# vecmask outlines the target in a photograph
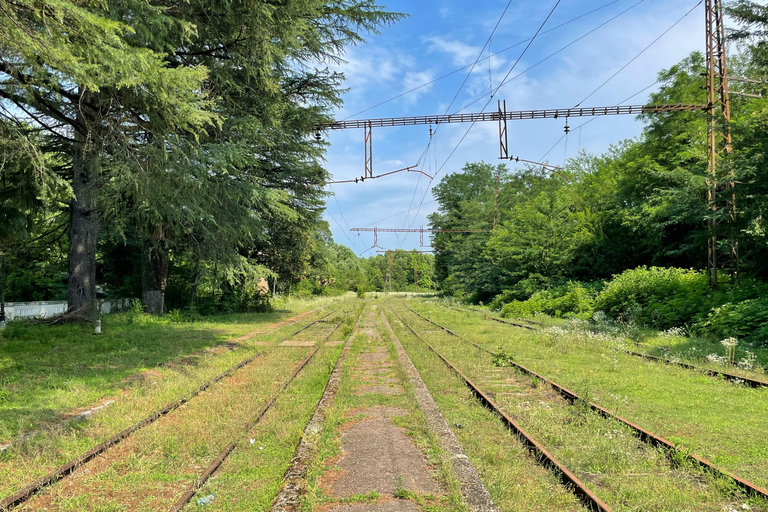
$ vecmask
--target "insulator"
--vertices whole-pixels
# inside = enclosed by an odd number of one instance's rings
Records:
[[[318,130],[315,135],[315,139],[318,141],[320,141],[322,138],[321,132]]]
[[[570,126],[568,124],[566,120],[566,123],[564,127],[564,130],[565,134],[569,134],[570,130]]]

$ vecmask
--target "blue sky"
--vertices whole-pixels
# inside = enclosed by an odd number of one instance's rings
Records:
[[[526,53],[520,58],[527,42],[479,63],[460,91],[468,69],[365,112],[359,112],[476,61],[509,0],[419,0],[384,0],[387,10],[410,14],[408,18],[376,35],[368,35],[366,44],[347,49],[345,63],[333,67],[347,76],[345,106],[336,113],[337,120],[455,113],[474,100],[479,100],[461,112],[479,112],[519,58],[509,78],[518,76],[499,89],[486,111],[496,110],[496,99],[506,100],[508,110],[573,107],[592,94],[581,106],[603,106],[619,104],[656,82],[658,71],[670,67],[694,51],[704,51],[704,7],[696,0],[562,0]],[[357,254],[374,255],[372,233],[349,233],[352,227],[408,228],[428,225],[427,215],[436,209],[430,189],[449,173],[459,172],[466,162],[499,163],[498,124],[492,122],[474,124],[453,124],[439,126],[430,143],[429,126],[373,128],[374,176],[419,163],[419,169],[436,178],[432,181],[418,173],[401,173],[364,183],[329,185],[326,216],[336,242],[347,245]],[[643,126],[631,116],[615,116],[598,119],[563,138],[564,120],[532,120],[510,122],[510,153],[521,158],[561,165],[581,149],[598,155],[619,141],[638,136]],[[513,0],[490,42],[490,50],[493,54],[534,36],[558,0]],[[363,130],[343,130],[324,134],[330,145],[326,165],[335,180],[353,179],[364,174]],[[378,245],[388,249],[411,249],[419,247],[419,235],[379,234]],[[629,100],[625,104],[644,104],[655,86]],[[592,11],[596,11],[551,32],[546,31]],[[589,120],[570,119],[572,129]],[[623,67],[627,66],[599,90],[595,90]]]

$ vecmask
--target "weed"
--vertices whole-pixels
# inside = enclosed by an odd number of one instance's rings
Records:
[[[498,350],[492,357],[492,362],[494,366],[499,367],[508,367],[512,366],[511,362],[514,358],[512,354],[508,352],[501,347],[500,346]]]

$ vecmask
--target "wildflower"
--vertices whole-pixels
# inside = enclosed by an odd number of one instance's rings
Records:
[[[724,347],[731,348],[729,347],[734,347],[738,344],[738,340],[737,339],[733,337],[729,337],[720,341],[720,342]]]

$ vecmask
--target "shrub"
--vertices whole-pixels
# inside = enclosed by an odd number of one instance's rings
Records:
[[[706,319],[696,324],[696,330],[703,334],[711,334],[721,337],[732,336],[758,342],[764,345],[768,345],[768,298],[761,298],[757,299],[750,299],[735,303],[730,302],[711,309]]]
[[[543,290],[535,293],[526,301],[513,301],[502,308],[502,315],[506,317],[519,317],[532,316],[538,313],[542,313],[553,316],[591,316],[594,310],[595,285],[589,285],[571,281],[564,285],[547,290]]]
[[[685,324],[697,319],[713,306],[715,302],[709,287],[706,274],[698,271],[674,268],[640,267],[636,269],[626,271],[614,277],[597,296],[594,306],[596,310],[603,310],[612,318],[622,320],[634,319],[640,323],[662,329]]]

